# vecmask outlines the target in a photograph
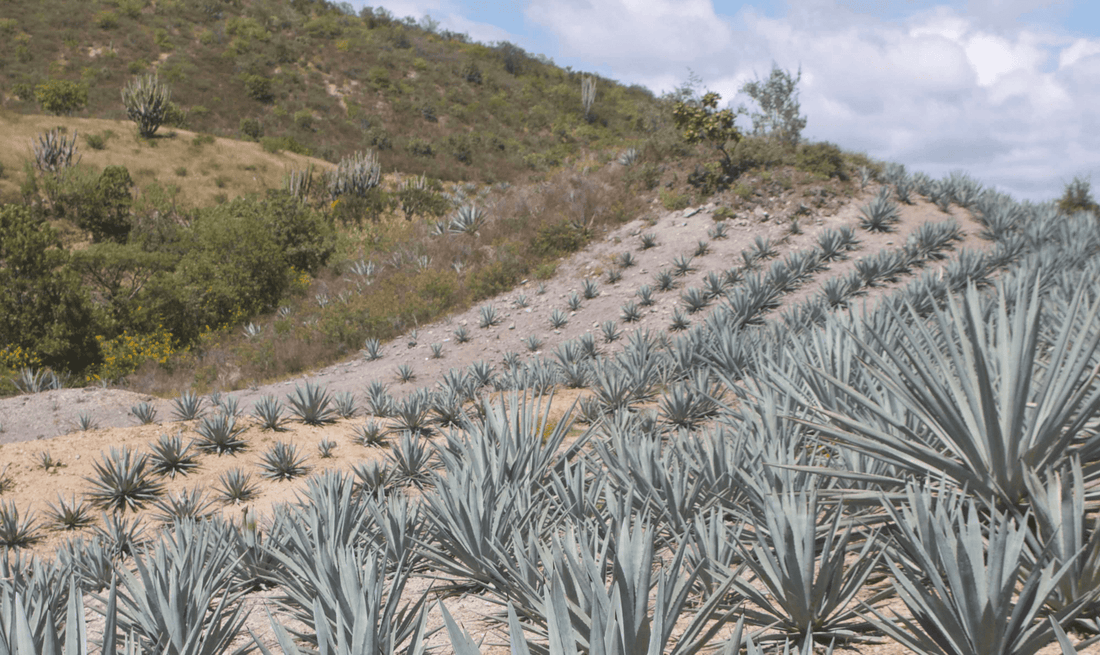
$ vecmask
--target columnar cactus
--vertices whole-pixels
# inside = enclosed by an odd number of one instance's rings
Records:
[[[329,193],[334,200],[343,195],[353,195],[359,197],[365,197],[368,192],[379,185],[381,180],[381,168],[376,152],[369,149],[366,153],[358,152],[341,160],[336,171],[330,174],[329,181]]]
[[[158,77],[154,74],[135,78],[123,88],[121,94],[127,113],[128,118],[137,124],[140,136],[151,137],[165,120],[168,111],[171,94],[170,88],[160,83]]]

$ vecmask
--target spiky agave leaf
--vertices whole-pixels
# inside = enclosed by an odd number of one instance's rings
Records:
[[[125,631],[132,631],[155,651],[215,655],[227,652],[242,655],[252,649],[250,643],[230,651],[229,646],[244,630],[247,612],[239,601],[244,590],[234,588],[235,568],[231,565],[234,552],[231,532],[223,523],[186,521],[176,523],[148,553],[134,556],[135,569],[121,568],[118,572],[120,584],[118,624]]]
[[[867,626],[853,608],[855,597],[873,571],[881,555],[877,550],[874,534],[863,535],[863,545],[852,564],[845,563],[854,530],[850,523],[847,529],[840,528],[844,513],[835,505],[825,509],[819,501],[816,489],[802,491],[773,489],[767,481],[757,492],[759,506],[753,516],[756,540],[751,548],[742,546],[745,564],[765,587],[765,593],[738,576],[733,582],[734,587],[757,607],[745,612],[760,625],[774,625],[780,635],[792,637],[804,648],[807,643],[858,640]],[[873,607],[885,594],[876,594],[863,603]]]
[[[306,459],[305,455],[300,455],[296,445],[280,441],[275,444],[261,456],[260,468],[264,477],[274,480],[290,480],[305,474],[310,469],[305,464]]]
[[[919,319],[910,325],[891,309],[905,338],[895,346],[873,331],[852,339],[867,364],[863,370],[889,394],[879,399],[827,374],[816,373],[823,383],[846,395],[847,411],[817,410],[831,421],[813,423],[824,434],[916,474],[945,477],[983,497],[995,497],[1014,507],[1028,496],[1027,478],[1032,472],[1059,465],[1071,454],[1071,445],[1084,456],[1100,452],[1100,438],[1084,430],[1087,422],[1100,408],[1100,395],[1090,363],[1100,343],[1100,332],[1085,330],[1100,314],[1100,302],[1089,303],[1080,289],[1067,309],[1067,320],[1047,339],[1042,338],[1040,289],[1036,280],[1029,293],[1022,284],[1009,311],[1003,286],[998,286],[998,305],[987,315],[973,285],[960,302],[950,295],[947,310],[937,309],[930,328]],[[1036,362],[1035,352],[1048,353]]]
[[[42,539],[40,525],[35,521],[33,512],[27,512],[22,518],[14,502],[9,501],[0,505],[0,547],[18,549],[33,545]]]
[[[929,542],[935,552],[930,552],[921,540],[905,543],[905,550],[917,555],[916,567],[893,560],[888,552],[886,558],[896,592],[910,612],[912,619],[895,615],[893,619],[872,608],[867,617],[880,631],[917,653],[935,653],[1032,655],[1056,636],[1054,624],[1066,625],[1080,612],[1086,599],[1081,599],[1051,614],[1052,623],[1042,619],[1043,606],[1071,567],[1049,561],[1027,568],[1028,514],[1017,516],[988,507],[980,509],[971,497],[955,516],[939,515],[929,524],[936,534]],[[901,530],[898,535],[903,541],[916,530]]]
[[[186,475],[200,465],[191,450],[194,441],[183,444],[182,431],[178,431],[176,435],[172,436],[165,434],[160,435],[157,442],[148,444],[151,451],[150,460],[153,472],[173,478],[178,474]]]
[[[219,487],[215,489],[215,493],[224,504],[238,504],[249,501],[257,496],[259,492],[259,486],[251,481],[251,474],[245,474],[239,467],[227,471],[219,476]]]
[[[74,530],[87,527],[95,523],[89,505],[82,499],[78,501],[75,495],[71,496],[71,501],[68,502],[58,493],[58,504],[49,503],[49,521],[52,528],[58,530]]]
[[[96,475],[85,478],[94,487],[87,497],[96,507],[116,512],[135,511],[142,509],[146,504],[154,501],[163,491],[163,485],[151,477],[151,471],[147,470],[148,460],[146,455],[137,453],[128,448],[117,449],[112,447],[109,455],[102,455],[102,461],[93,463]]]
[[[197,419],[201,417],[203,398],[189,389],[173,400],[173,415],[177,420],[184,421],[188,421]]]
[[[180,520],[200,520],[212,516],[214,512],[214,503],[207,498],[202,488],[194,487],[190,491],[182,490],[177,493],[169,494],[164,498],[159,499],[154,503],[158,513],[153,514],[153,518],[163,524],[171,524]]]
[[[319,386],[307,380],[304,390],[296,385],[294,395],[287,394],[290,411],[307,425],[322,425],[333,421],[333,411],[328,407],[332,401],[325,387]]]
[[[258,419],[262,430],[284,431],[286,420],[283,416],[284,406],[273,396],[268,395],[262,397],[254,403],[253,416]]]
[[[245,432],[246,428],[237,428],[234,417],[219,413],[212,416],[203,417],[196,428],[199,438],[195,440],[197,447],[202,451],[219,455],[226,454],[233,455],[244,450],[248,444],[240,436]]]

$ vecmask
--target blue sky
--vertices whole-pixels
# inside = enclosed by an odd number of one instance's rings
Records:
[[[799,102],[808,121],[803,137],[830,142],[937,177],[961,169],[985,183],[1022,199],[1041,201],[1061,195],[1064,185],[1078,175],[1092,179],[1096,197],[1100,189],[1100,0],[977,0],[945,2],[926,0],[591,0],[396,0],[381,5],[399,17],[431,15],[443,28],[466,33],[481,42],[507,40],[552,58],[557,64],[648,87],[658,94],[686,82],[689,69],[733,105],[753,103],[736,91],[747,81],[768,76],[773,62],[793,73],[802,67]]]

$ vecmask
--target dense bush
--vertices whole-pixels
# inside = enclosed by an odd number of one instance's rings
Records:
[[[846,181],[848,178],[842,153],[839,147],[829,142],[820,142],[801,146],[796,155],[796,166],[801,170],[825,177],[830,178],[834,177]]]
[[[94,323],[91,303],[77,276],[64,268],[69,256],[61,247],[56,231],[29,208],[15,205],[2,205],[0,209],[0,259],[4,264],[0,269],[0,341],[7,348],[18,348],[34,354],[44,365],[60,370],[81,370],[98,362],[98,351],[94,336]]]
[[[533,249],[536,254],[546,257],[553,257],[562,256],[576,251],[584,247],[587,242],[587,235],[570,221],[559,221],[540,228],[533,244]]]
[[[45,112],[60,115],[70,115],[74,112],[85,107],[88,102],[88,88],[85,84],[63,80],[49,80],[36,86],[34,93],[35,99]]]

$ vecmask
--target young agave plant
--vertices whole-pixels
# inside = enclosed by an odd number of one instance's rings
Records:
[[[202,451],[219,455],[228,454],[233,455],[244,450],[248,444],[240,436],[245,432],[246,428],[238,428],[235,424],[235,418],[220,413],[212,417],[204,417],[196,428],[199,437],[196,441],[197,447]]]
[[[617,262],[620,268],[624,269],[632,267],[637,264],[634,254],[628,251],[620,254],[617,258]]]
[[[613,268],[608,271],[607,276],[607,280],[609,284],[615,284],[622,280],[622,270],[618,268]]]
[[[754,240],[754,259],[761,260],[769,259],[777,256],[778,252],[774,245],[769,238],[757,235]]]
[[[215,490],[215,494],[224,504],[238,504],[250,501],[259,495],[259,486],[251,481],[251,474],[245,474],[239,467],[227,471],[219,476],[219,485]]]
[[[42,537],[39,525],[34,519],[33,513],[29,512],[21,518],[18,510],[14,503],[10,501],[0,505],[0,546],[17,549],[31,546],[40,541]]]
[[[157,442],[148,444],[152,453],[150,457],[152,472],[174,478],[177,474],[186,475],[200,465],[191,450],[194,442],[190,441],[184,446],[181,430],[174,436],[164,434],[160,435]]]
[[[49,503],[49,523],[52,528],[58,530],[76,530],[91,526],[94,522],[90,506],[82,499],[78,501],[74,494],[68,502],[58,493],[58,504]]]
[[[642,319],[642,309],[633,301],[629,301],[621,307],[621,312],[620,317],[623,322],[628,323],[634,323]]]
[[[176,420],[183,421],[197,420],[202,414],[202,397],[189,389],[173,400],[173,415]]]
[[[163,485],[152,477],[147,468],[148,460],[146,455],[136,453],[128,448],[116,449],[112,447],[109,455],[102,455],[102,462],[94,462],[95,477],[84,478],[94,487],[87,495],[93,505],[99,508],[116,512],[137,511],[156,499],[163,491]]]
[[[599,286],[595,279],[589,278],[585,278],[582,282],[582,293],[584,298],[588,300],[596,298],[599,294]]]
[[[373,420],[361,425],[353,427],[353,438],[357,444],[369,447],[379,447],[385,445],[388,432],[379,422]]]
[[[800,650],[816,643],[830,644],[837,640],[857,640],[866,627],[852,605],[882,556],[873,534],[865,536],[852,564],[846,563],[855,529],[850,525],[842,530],[843,511],[835,505],[828,508],[819,502],[816,490],[802,491],[772,489],[770,482],[750,478],[749,483],[757,488],[756,498],[759,505],[753,516],[756,540],[752,547],[741,545],[745,564],[765,587],[763,592],[740,576],[734,576],[733,587],[759,609],[746,610],[746,616],[756,624],[774,626],[780,638],[793,638]],[[873,607],[891,594],[888,590],[871,596],[862,604]],[[819,529],[823,510],[826,518]]]
[[[656,289],[660,292],[671,290],[676,286],[675,278],[672,271],[667,269],[662,269],[655,274],[654,282]]]
[[[639,297],[638,304],[642,307],[649,307],[655,304],[655,300],[653,297],[653,289],[648,285],[640,286],[635,294]]]
[[[331,400],[325,387],[319,386],[307,381],[304,389],[296,385],[295,391],[293,395],[288,394],[289,410],[304,423],[308,425],[322,425],[333,421],[333,412],[329,407]]]
[[[642,250],[646,250],[658,246],[656,233],[645,233],[640,236],[640,245]]]
[[[411,366],[407,364],[400,364],[396,370],[399,382],[404,383],[410,383],[416,379],[415,373]]]
[[[435,452],[431,445],[421,436],[410,431],[404,431],[398,442],[393,445],[387,457],[387,461],[392,467],[394,481],[399,484],[410,484],[421,487],[430,480],[430,472],[434,464]]]
[[[728,223],[725,221],[719,221],[710,229],[708,231],[708,237],[712,240],[720,240],[728,238]]]
[[[696,247],[694,251],[694,257],[702,257],[706,255],[710,252],[710,245],[708,241],[704,240],[699,240]]]
[[[707,293],[703,290],[698,288],[690,288],[681,293],[681,300],[685,308],[690,315],[705,309],[710,304],[711,300]]]
[[[603,337],[605,343],[612,343],[618,340],[622,337],[622,333],[616,322],[612,320],[602,322],[601,326],[601,330]]]
[[[552,329],[559,329],[565,326],[569,321],[569,315],[558,309],[552,311],[549,321]]]
[[[274,480],[290,480],[308,473],[309,467],[305,465],[306,456],[300,456],[296,445],[283,442],[278,442],[261,456],[260,468],[264,477]]]
[[[492,304],[488,304],[479,307],[479,327],[486,329],[496,326],[502,323],[504,319]]]
[[[876,198],[867,205],[860,208],[861,215],[860,224],[865,230],[877,232],[889,232],[893,230],[893,226],[900,218],[900,213],[897,205],[890,200],[890,192],[889,187],[883,186]]]
[[[443,356],[443,343],[437,342],[430,345],[432,359],[441,359]]]
[[[684,276],[697,269],[692,264],[693,256],[679,255],[673,259],[674,273],[675,276],[680,277]]]
[[[679,308],[676,308],[673,313],[672,319],[669,330],[673,332],[677,332],[686,330],[690,327],[691,321],[681,312]]]
[[[388,388],[386,384],[378,380],[374,380],[368,385],[367,392],[367,406],[370,413],[374,416],[382,418],[388,417],[392,414],[394,403],[393,397],[388,392]]]
[[[214,515],[214,502],[208,499],[201,488],[196,487],[189,491],[184,490],[160,499],[155,502],[155,508],[160,511],[153,514],[153,518],[162,524],[170,525],[178,521],[184,520],[199,521]]]
[[[536,335],[530,335],[522,340],[528,351],[533,352],[537,352],[543,345],[543,340]]]
[[[334,456],[334,451],[337,445],[337,444],[334,440],[324,439],[318,443],[318,448],[319,456],[324,459],[328,459]]]
[[[582,306],[582,301],[579,295],[575,292],[571,292],[570,296],[567,300],[567,306],[570,311],[579,311]]]
[[[364,348],[361,352],[365,360],[370,361],[376,361],[382,357],[382,348],[380,340],[373,338],[367,338],[364,343]]]
[[[155,421],[157,412],[155,407],[147,402],[141,402],[131,408],[131,413],[141,424],[145,425],[153,423]]]
[[[358,411],[358,406],[353,392],[341,392],[334,395],[334,410],[337,415],[344,419],[354,418]]]
[[[283,431],[286,421],[283,415],[283,405],[273,396],[268,395],[263,397],[254,403],[253,416],[259,420],[262,430]]]
[[[453,331],[453,335],[457,343],[461,344],[469,342],[471,338],[469,330],[464,326],[460,326]]]

